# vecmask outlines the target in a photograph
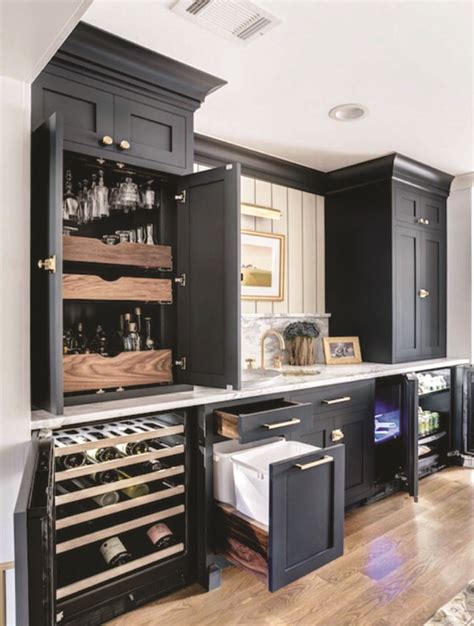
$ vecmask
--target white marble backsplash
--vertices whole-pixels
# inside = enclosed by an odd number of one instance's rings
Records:
[[[305,320],[315,322],[320,329],[321,335],[316,340],[316,355],[318,363],[324,363],[321,337],[328,336],[328,326],[330,314],[296,314],[292,313],[272,314],[257,314],[251,313],[241,315],[242,357],[242,368],[246,367],[246,359],[255,358],[256,366],[260,368],[260,341],[262,336],[267,330],[274,329],[282,334],[287,325],[293,322]],[[268,337],[265,343],[265,360],[267,367],[271,367],[275,356],[281,355],[283,364],[288,364],[289,360],[288,350],[281,352],[276,337]]]

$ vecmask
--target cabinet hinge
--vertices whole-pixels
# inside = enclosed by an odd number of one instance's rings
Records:
[[[56,255],[53,255],[45,259],[40,259],[37,264],[39,269],[43,269],[51,273],[55,273],[56,271]]]
[[[181,203],[185,203],[186,201],[186,190],[184,190],[174,196],[174,199],[180,202]]]
[[[186,285],[186,275],[187,274],[183,273],[174,278],[174,282],[178,285],[182,287],[185,287]]]
[[[187,366],[187,357],[182,357],[181,359],[177,359],[175,362],[175,366],[180,368],[182,370],[186,370]]]

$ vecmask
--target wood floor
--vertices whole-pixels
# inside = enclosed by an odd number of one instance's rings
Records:
[[[224,569],[222,588],[206,594],[196,585],[109,622],[109,626],[137,626],[172,625],[185,626],[199,624],[292,626],[297,625],[420,626],[441,606],[449,600],[474,577],[474,470],[452,467],[420,482],[420,502],[416,505],[406,494],[397,494],[375,504],[354,511],[346,516],[345,553],[343,557],[272,595],[250,575],[233,568]]]

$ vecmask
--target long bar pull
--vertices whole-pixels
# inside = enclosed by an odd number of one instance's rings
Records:
[[[295,425],[301,423],[301,419],[299,418],[292,418],[292,419],[282,422],[273,423],[269,424],[270,423],[265,423],[261,426],[269,430],[272,430],[284,427],[289,426]]]
[[[325,464],[330,463],[334,461],[333,457],[326,455],[324,457],[318,460],[304,464],[295,464],[295,467],[302,471],[316,467]]]
[[[342,397],[330,400],[322,400],[322,403],[327,405],[331,405],[341,403],[352,401],[350,396],[345,396],[343,397]]]

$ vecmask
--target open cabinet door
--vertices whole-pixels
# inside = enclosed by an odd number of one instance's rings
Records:
[[[403,433],[405,444],[405,459],[404,459],[406,479],[406,486],[409,493],[417,503],[418,499],[419,476],[418,467],[418,382],[417,377],[413,374],[408,374],[403,377],[402,396],[402,415]]]
[[[63,157],[62,120],[54,114],[42,125],[34,131],[32,139],[31,253],[31,366],[32,402],[35,407],[42,408],[56,414],[61,414],[63,410],[63,376],[62,343],[63,314],[62,307],[62,203]]]
[[[184,277],[185,285],[177,287],[178,319],[178,360],[183,363],[177,370],[178,382],[214,387],[239,389],[241,365],[240,352],[240,165],[233,164],[183,177],[178,184],[180,197],[177,201],[178,221],[177,272]]]
[[[461,385],[462,391],[462,407],[460,419],[456,420],[457,414],[454,419],[458,425],[458,429],[454,429],[458,437],[454,436],[455,449],[459,450],[462,454],[474,454],[474,407],[473,403],[474,397],[474,367],[466,366],[462,368],[462,381]],[[456,375],[456,383],[458,383],[458,378]],[[461,368],[456,368],[458,372]]]
[[[28,444],[29,448],[14,514],[15,559],[16,613],[17,624],[24,626],[50,626],[56,623],[55,592],[55,554],[54,539],[55,525],[53,453],[52,441],[48,439],[36,439]]]

